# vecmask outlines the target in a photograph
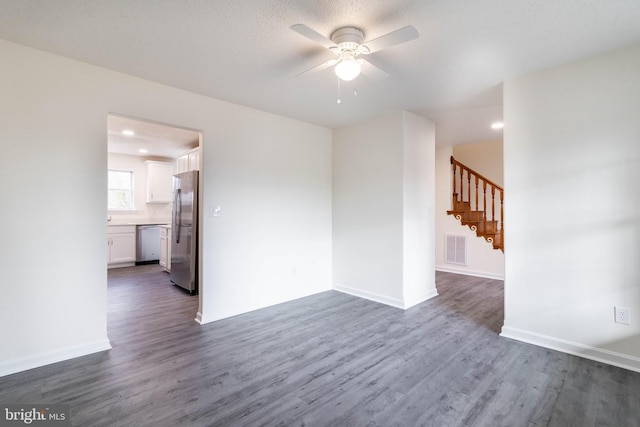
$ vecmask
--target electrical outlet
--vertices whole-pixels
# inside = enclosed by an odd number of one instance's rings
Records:
[[[614,308],[615,322],[621,324],[630,325],[630,310],[631,309],[622,307],[614,306]]]

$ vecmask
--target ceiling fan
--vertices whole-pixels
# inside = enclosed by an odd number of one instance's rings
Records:
[[[368,41],[364,42],[364,34],[361,29],[354,27],[342,27],[333,32],[328,38],[303,24],[296,24],[289,27],[294,31],[311,40],[327,48],[337,57],[300,73],[297,76],[308,72],[334,66],[335,73],[341,80],[350,81],[357,77],[362,70],[362,64],[366,63],[370,73],[378,77],[386,76],[386,73],[360,56],[368,55],[389,47],[403,43],[418,38],[419,34],[413,26],[409,25]]]

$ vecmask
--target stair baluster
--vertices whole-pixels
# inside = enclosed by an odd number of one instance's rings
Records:
[[[486,199],[487,185],[487,181],[485,180],[483,180],[483,218],[485,222],[486,220],[486,209],[485,207],[487,206]]]
[[[478,184],[479,180],[477,174],[475,177],[475,205],[476,211],[479,211],[478,202]]]
[[[495,187],[493,186],[491,186],[491,205],[492,221],[495,221]]]
[[[456,173],[457,165],[453,163],[452,162],[453,175],[452,173],[453,179],[453,183],[452,187],[453,189],[452,206],[455,208],[457,205],[457,201],[456,182]]]
[[[471,176],[468,172],[467,175],[467,201],[471,202]],[[471,203],[470,204],[471,206]]]
[[[459,200],[461,203],[464,202],[463,183],[463,178],[464,170],[461,166],[460,169],[460,189],[459,196],[460,200]]]
[[[504,252],[504,212],[503,205],[504,199],[503,188],[467,166],[457,161],[451,155],[453,192],[452,197],[452,210],[446,212],[455,216],[464,225],[468,225],[479,236],[492,243],[493,247]],[[500,206],[500,219],[496,219],[496,190],[498,194]],[[487,201],[487,186],[491,194],[490,218]],[[482,182],[482,211],[479,205],[479,187]],[[472,198],[471,185],[472,175],[475,183],[474,199]],[[464,183],[466,174],[467,189],[465,193]],[[455,178],[459,170],[459,179]],[[471,210],[473,205],[476,210]]]

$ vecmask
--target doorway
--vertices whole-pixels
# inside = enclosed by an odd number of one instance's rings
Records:
[[[148,273],[163,286],[173,286],[171,279],[171,253],[173,234],[174,176],[182,172],[201,171],[201,151],[202,133],[196,130],[115,114],[108,114],[107,121],[108,196],[107,225],[107,267],[109,276],[130,276],[134,281]],[[199,243],[201,215],[196,215],[197,233],[193,239]],[[194,280],[198,282],[200,259],[195,259]],[[198,300],[197,309],[192,319],[196,319],[201,308],[200,296],[190,296]],[[194,254],[200,257],[200,250],[194,250]],[[197,200],[202,198],[200,191]],[[155,232],[149,231],[156,228]]]

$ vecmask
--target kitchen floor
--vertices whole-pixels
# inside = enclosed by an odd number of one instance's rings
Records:
[[[144,334],[145,338],[151,333],[158,333],[169,325],[180,325],[191,324],[198,326],[194,321],[198,308],[198,295],[192,296],[185,290],[171,283],[169,273],[165,272],[160,264],[149,264],[140,266],[111,269],[108,270],[108,335],[113,348],[120,344],[128,344],[141,340],[139,334]]]

